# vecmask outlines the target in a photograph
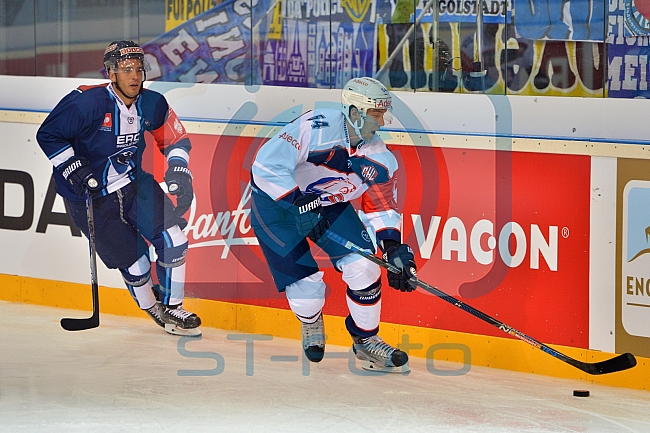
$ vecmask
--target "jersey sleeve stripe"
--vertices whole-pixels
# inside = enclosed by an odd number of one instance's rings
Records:
[[[52,163],[54,167],[58,167],[69,159],[75,156],[74,150],[70,145],[68,147],[60,151],[54,155],[49,158]]]
[[[172,149],[167,155],[167,160],[169,164],[173,161],[181,162],[178,160],[182,160],[187,165],[189,162],[190,156],[186,149],[182,148],[178,148]]]

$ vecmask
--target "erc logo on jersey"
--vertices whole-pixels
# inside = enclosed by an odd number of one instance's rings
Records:
[[[623,209],[621,261],[622,316],[622,323],[626,331],[631,335],[646,337],[650,337],[650,181],[631,180],[625,187],[623,194]]]
[[[140,133],[132,133],[128,134],[124,134],[117,136],[117,147],[119,148],[132,145],[138,143],[138,142],[140,138]]]

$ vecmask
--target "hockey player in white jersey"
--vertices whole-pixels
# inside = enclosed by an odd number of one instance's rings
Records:
[[[314,363],[324,358],[325,342],[322,309],[325,303],[325,285],[322,273],[310,252],[309,238],[327,253],[347,286],[346,298],[349,311],[345,323],[353,341],[353,350],[364,369],[402,372],[409,371],[407,354],[385,343],[378,335],[381,304],[381,267],[330,240],[325,234],[329,230],[374,253],[375,246],[369,233],[373,234],[385,260],[398,267],[402,273],[388,273],[389,286],[408,293],[415,289],[416,267],[412,250],[408,245],[402,243],[400,214],[397,209],[397,160],[376,133],[385,122],[384,118],[391,109],[391,97],[385,86],[375,79],[365,77],[351,79],[342,90],[342,109],[317,109],[305,113],[285,127],[259,149],[252,166],[252,190],[251,223],[279,291],[285,291],[290,308],[301,322],[303,347],[306,357]],[[364,224],[349,201],[360,199]]]

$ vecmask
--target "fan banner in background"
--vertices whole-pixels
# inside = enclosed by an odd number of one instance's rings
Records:
[[[142,46],[151,67],[147,79],[152,80],[160,80],[170,82],[233,83],[241,83],[259,82],[259,70],[252,56],[251,37],[251,30],[266,14],[272,0],[235,0],[223,3],[185,22]]]
[[[625,4],[625,10],[624,14],[626,35],[637,36],[646,36],[650,35],[650,0],[624,0]]]
[[[370,0],[317,0],[313,1],[295,0],[285,0],[278,3],[271,0],[273,10],[254,36],[256,53],[255,57],[261,66],[261,80],[263,84],[295,87],[340,88],[351,78],[362,76],[372,76],[374,69],[374,57],[376,1]]]
[[[585,0],[513,0],[515,12],[515,23],[518,34],[527,39],[536,40],[540,39],[586,41],[602,42],[604,38],[604,8],[603,1]]]
[[[223,2],[220,0],[166,0],[165,11],[165,31],[169,31],[187,21],[216,6]]]
[[[430,4],[428,0],[418,0],[416,4],[415,15],[412,11],[400,10],[396,5],[396,0],[377,0],[378,4],[377,9],[377,14],[380,18],[379,23],[387,24],[394,23],[402,23],[406,22],[406,18],[410,17],[408,22],[413,22],[424,12],[421,22],[429,23],[433,22],[435,1]],[[436,0],[439,4],[438,11],[439,22],[461,22],[476,23],[477,9],[479,0]],[[482,5],[484,23],[510,23],[512,13],[511,0],[483,0]]]
[[[294,87],[342,88],[349,79],[361,76],[372,76],[373,71],[375,24],[363,22],[346,22],[310,21],[290,19],[281,19],[281,38],[277,39],[271,35],[260,34],[259,42],[260,60],[262,68],[262,84],[283,85]]]
[[[628,27],[627,18],[630,6],[637,2],[640,7],[642,3],[638,0],[626,0],[622,2],[617,2],[608,13],[610,23],[607,38],[608,71],[607,94],[609,98],[650,98],[650,92],[648,84],[648,60],[650,56],[650,50],[647,37],[631,35]],[[648,4],[647,10],[650,10],[650,0],[643,0],[644,4]],[[631,14],[638,17],[638,12]],[[646,13],[646,8],[641,8]]]
[[[376,14],[376,0],[282,0],[280,3],[281,14],[283,18],[296,20],[336,22],[374,22],[374,18]],[[273,4],[276,1],[271,0]]]

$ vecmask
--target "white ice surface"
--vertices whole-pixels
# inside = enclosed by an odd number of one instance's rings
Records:
[[[326,358],[319,364],[303,370],[300,341],[276,338],[263,340],[256,336],[204,327],[201,341],[167,335],[150,320],[102,315],[99,329],[67,333],[58,325],[61,317],[87,317],[90,313],[0,301],[0,432],[73,432],[96,433],[119,432],[391,432],[650,432],[650,392],[585,384],[581,382],[472,366],[465,375],[443,375],[437,372],[460,370],[462,365],[437,361],[428,368],[423,358],[412,358],[410,375],[362,375],[343,358]],[[572,389],[590,389],[590,398],[572,397]],[[345,356],[347,347],[328,346],[328,352]]]

